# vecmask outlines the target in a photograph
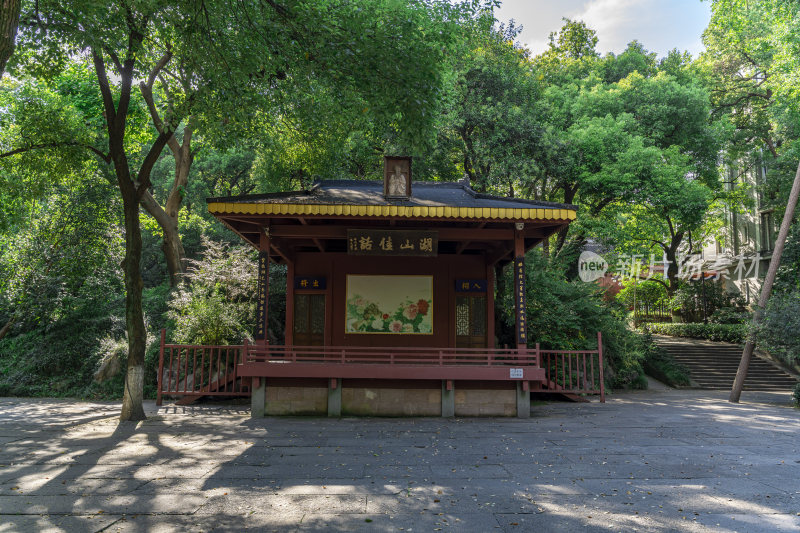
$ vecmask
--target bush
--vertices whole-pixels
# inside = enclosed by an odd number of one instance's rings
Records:
[[[757,342],[759,346],[766,350],[789,366],[796,367],[800,362],[800,322],[800,289],[787,292],[776,293],[771,297],[763,316],[763,319],[755,331]]]
[[[673,387],[690,386],[690,381],[689,372],[687,368],[679,363],[665,350],[652,342],[652,336],[647,332],[644,333],[644,339],[648,347],[646,356],[643,363],[644,370],[649,375],[668,385]]]
[[[709,319],[716,315],[722,320],[726,319],[732,314],[739,314],[746,313],[745,303],[741,295],[727,292],[722,286],[721,282],[708,280],[704,282],[696,281],[682,282],[673,299],[672,303],[673,309],[677,309],[685,322],[690,323],[703,322],[704,316]]]
[[[624,320],[625,310],[617,303],[604,301],[602,288],[595,284],[566,280],[563,268],[549,263],[536,251],[528,255],[527,289],[528,317],[528,337],[531,342],[539,342],[543,348],[575,350],[597,349],[597,331],[602,332],[604,348],[606,382],[610,388],[646,388],[647,384],[641,364],[646,352],[646,347],[641,335],[628,329]],[[506,290],[507,301],[496,302],[506,324],[506,330],[513,331],[513,303]],[[505,281],[510,285],[510,278]]]
[[[172,337],[174,341],[180,343],[214,345],[239,344],[245,337],[251,340],[255,324],[258,275],[256,255],[251,247],[231,246],[204,238],[205,252],[200,260],[191,261],[186,277],[188,282],[174,292],[170,301],[168,315],[174,326]],[[286,268],[274,266],[270,267],[269,321],[268,333],[270,344],[283,344],[284,334]]]
[[[252,330],[254,325],[257,275],[257,263],[252,249],[244,247],[232,247],[206,239],[204,243],[204,255],[200,260],[190,261],[185,283],[175,291],[169,304],[169,318],[175,322],[174,340],[179,343],[213,345],[236,344]]]
[[[671,336],[704,339],[707,340],[741,344],[745,342],[747,335],[747,326],[744,324],[714,324],[692,323],[663,323],[659,324],[648,324],[643,328],[651,333]]]

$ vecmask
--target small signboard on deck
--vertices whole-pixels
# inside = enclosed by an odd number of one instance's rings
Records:
[[[347,250],[350,255],[404,256],[436,256],[438,249],[438,232],[423,230],[394,230],[372,229],[347,229]]]

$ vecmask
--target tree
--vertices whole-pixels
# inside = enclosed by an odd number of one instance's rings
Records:
[[[98,3],[85,0],[58,2],[46,0],[26,7],[22,17],[22,41],[28,56],[42,57],[44,65],[62,66],[66,56],[82,55],[91,61],[102,104],[105,134],[94,143],[83,145],[112,167],[123,208],[126,244],[123,266],[126,295],[126,320],[129,348],[121,420],[143,419],[142,394],[146,332],[142,316],[141,239],[139,205],[146,201],[151,185],[151,172],[165,147],[175,148],[175,134],[182,129],[185,146],[193,133],[196,101],[205,101],[205,109],[220,112],[232,101],[247,109],[246,103],[276,97],[272,88],[284,79],[302,80],[319,72],[331,87],[356,88],[365,101],[376,105],[376,115],[393,119],[408,140],[431,125],[443,78],[439,66],[450,44],[459,40],[453,28],[462,11],[445,2],[401,4],[379,0],[269,3],[246,6],[225,2],[212,4],[188,0],[176,6],[158,1]],[[158,102],[149,93],[155,80],[169,75],[168,66],[181,48],[176,68],[188,78],[176,77],[182,92],[169,99],[170,82],[163,84],[167,113],[151,114],[155,129],[149,138],[132,139],[129,121],[133,113],[134,81],[141,78],[149,109]],[[191,162],[191,153],[178,146],[180,166]],[[181,177],[174,188],[180,195]]]
[[[451,151],[453,160],[477,191],[529,196],[535,188],[532,182],[539,174],[537,163],[540,157],[543,129],[540,119],[541,113],[539,109],[540,85],[531,73],[527,52],[512,44],[517,30],[513,27],[485,30],[475,34],[469,51],[459,64],[452,99],[445,122],[440,129],[439,144]],[[441,168],[440,173],[448,172]]]
[[[744,140],[760,139],[777,161],[778,168],[785,167],[786,159],[797,161],[796,141],[796,120],[800,105],[800,91],[797,86],[796,74],[800,65],[799,41],[797,29],[800,24],[797,2],[792,0],[768,0],[752,3],[736,0],[717,0],[712,5],[712,19],[704,36],[710,48],[711,62],[720,72],[722,95],[738,113],[731,113],[735,124],[739,114],[752,120],[739,129],[753,133]],[[753,317],[754,327],[759,327],[763,310],[768,304],[800,193],[800,164],[798,164],[787,200],[783,219]],[[729,400],[734,403],[739,401],[755,342],[750,338],[745,346]],[[783,147],[775,141],[771,132],[775,126],[783,126],[784,130],[795,134]],[[789,183],[789,173],[783,172],[777,178],[785,184]],[[738,71],[725,68],[727,58],[733,66],[739,64]]]

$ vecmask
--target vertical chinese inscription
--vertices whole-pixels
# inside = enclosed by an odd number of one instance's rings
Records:
[[[514,288],[516,317],[517,345],[523,347],[527,345],[527,331],[526,308],[525,283],[525,270],[524,257],[516,257],[514,261]]]
[[[266,323],[267,309],[268,255],[266,252],[259,252],[258,272],[257,305],[256,330],[254,336],[256,340],[262,340],[266,338],[265,321]]]

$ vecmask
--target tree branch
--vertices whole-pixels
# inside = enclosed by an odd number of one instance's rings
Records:
[[[150,177],[152,169],[171,136],[173,136],[173,132],[168,130],[161,133],[151,147],[141,166],[137,175],[137,198],[140,199],[145,191],[151,186]]]
[[[37,144],[15,149],[4,153],[0,153],[0,159],[18,154],[40,149],[53,148],[59,148],[71,146],[84,148],[98,155],[104,162],[109,163],[111,162],[111,156],[90,145],[72,141],[67,141],[63,142],[57,142]]]

